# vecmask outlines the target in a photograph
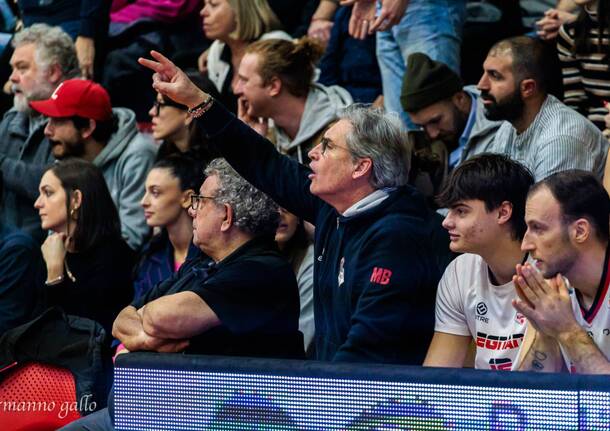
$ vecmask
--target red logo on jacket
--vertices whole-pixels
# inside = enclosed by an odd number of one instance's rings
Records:
[[[387,269],[378,267],[374,267],[370,278],[370,282],[382,285],[386,285],[389,284],[392,275],[392,271]]]

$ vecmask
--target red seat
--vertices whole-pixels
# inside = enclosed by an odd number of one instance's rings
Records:
[[[5,369],[2,373],[0,385],[0,428],[4,431],[48,431],[55,430],[81,417],[80,413],[76,409],[77,405],[75,383],[73,375],[66,369],[38,363],[28,363]]]

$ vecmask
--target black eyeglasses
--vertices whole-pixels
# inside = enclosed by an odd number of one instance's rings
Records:
[[[191,208],[195,211],[199,209],[197,208],[200,208],[202,200],[205,199],[210,199],[214,201],[215,197],[205,196],[197,194],[192,194],[191,197]]]
[[[160,108],[164,106],[169,106],[185,111],[189,110],[186,106],[173,101],[170,99],[162,101],[155,100],[153,106],[155,116],[159,116],[160,112]]]
[[[322,138],[320,142],[321,148],[320,152],[323,156],[327,150],[330,149],[337,148],[342,149],[351,153],[349,149],[342,146],[337,145],[333,143],[328,139],[326,138]]]

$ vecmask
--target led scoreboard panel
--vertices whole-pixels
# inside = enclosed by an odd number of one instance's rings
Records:
[[[416,367],[317,363],[313,362],[134,353],[119,356],[115,370],[113,413],[117,430],[233,430],[237,431],[274,430],[380,430],[610,430],[610,378],[600,377],[439,369],[427,369]]]

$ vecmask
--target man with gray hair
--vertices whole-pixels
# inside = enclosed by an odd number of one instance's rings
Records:
[[[299,298],[295,276],[288,262],[282,258],[274,243],[274,235],[279,219],[279,208],[272,200],[249,184],[234,171],[224,159],[214,159],[205,171],[207,177],[197,194],[191,195],[191,206],[189,213],[193,219],[193,242],[203,253],[190,257],[175,275],[156,286],[145,296],[135,301],[118,315],[113,326],[113,334],[128,351],[145,350],[164,352],[187,350],[186,353],[278,357],[291,358],[304,357],[302,336],[298,330]]]
[[[173,276],[157,285],[146,295],[123,309],[114,322],[112,335],[122,342],[117,349],[117,355],[133,351],[180,352],[196,354],[289,358],[304,358],[302,334],[298,331],[299,297],[295,276],[289,263],[280,255],[274,242],[274,236],[279,220],[279,208],[271,199],[248,183],[235,172],[224,159],[214,159],[205,170],[206,179],[197,194],[191,195],[191,206],[189,213],[193,219],[193,243],[203,252],[189,258]],[[89,430],[114,430],[107,408],[65,426],[61,431]]]
[[[397,116],[357,105],[347,109],[336,123],[326,131],[321,142],[309,152],[310,168],[279,154],[271,143],[236,118],[194,85],[182,71],[161,54],[152,51],[155,60],[139,59],[141,64],[154,70],[153,87],[171,99],[190,107],[190,111],[209,138],[238,172],[256,187],[269,195],[282,207],[315,225],[315,267],[314,274],[315,356],[320,360],[421,364],[433,332],[436,285],[444,269],[448,252],[447,234],[442,230],[439,217],[426,206],[423,196],[407,184],[410,164],[410,150],[407,146],[406,132]]]
[[[14,107],[5,114],[0,125],[0,170],[3,174],[5,189],[3,201],[0,207],[0,218],[6,222],[20,228],[41,241],[44,234],[41,230],[39,216],[32,206],[38,194],[38,186],[44,167],[53,160],[50,145],[44,134],[45,118],[30,108],[29,102],[49,98],[60,83],[79,74],[79,66],[73,42],[69,35],[58,27],[51,27],[45,24],[35,24],[16,34],[13,40],[14,52],[10,60],[12,71],[10,78],[12,90],[14,94]]]

